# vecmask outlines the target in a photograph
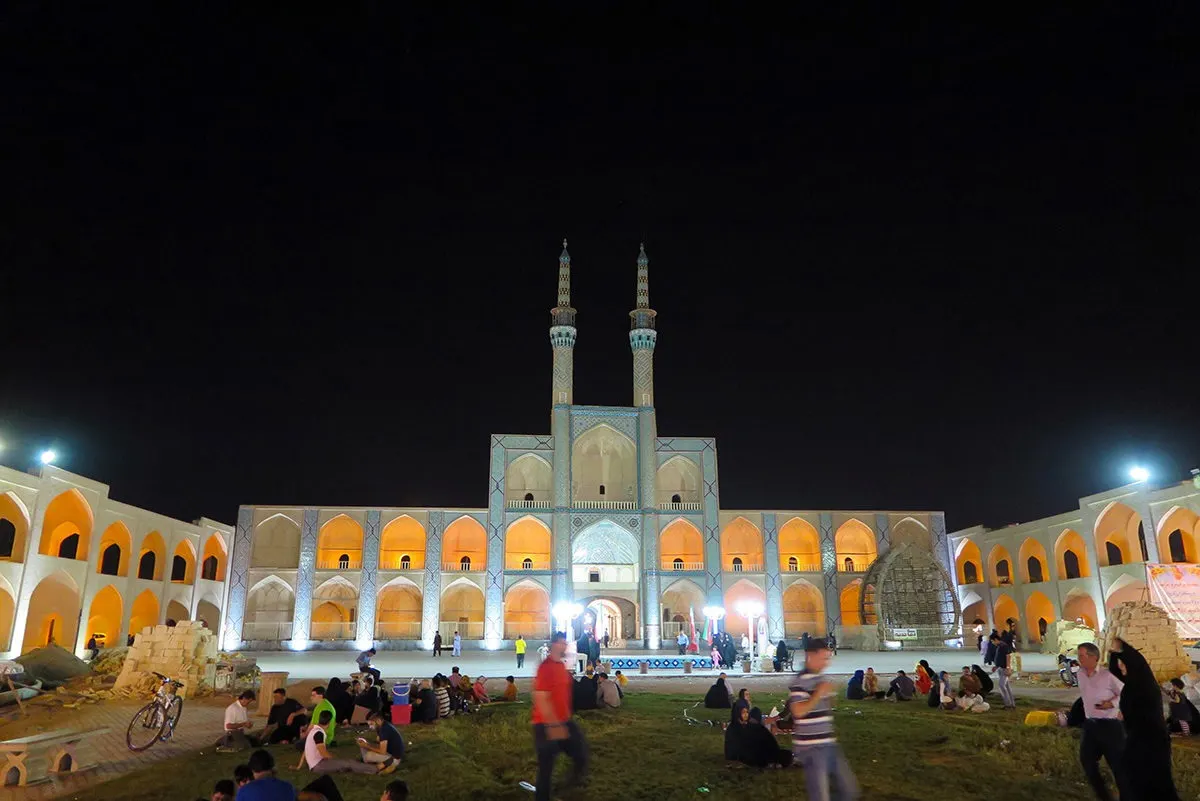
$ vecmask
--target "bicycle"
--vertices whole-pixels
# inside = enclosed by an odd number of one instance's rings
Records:
[[[162,681],[155,693],[154,699],[137,711],[130,722],[126,735],[127,747],[134,752],[145,751],[157,742],[165,742],[171,738],[182,713],[183,700],[177,695],[178,688],[182,688],[184,684],[155,671],[154,675]]]

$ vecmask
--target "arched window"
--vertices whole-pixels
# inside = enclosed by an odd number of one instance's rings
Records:
[[[339,565],[339,569],[345,570],[349,568],[350,558],[348,554],[343,553],[339,557],[338,561]]]
[[[601,484],[600,486],[599,484],[599,494],[603,496],[604,495],[606,494],[606,489],[605,485]]]
[[[202,561],[201,578],[214,581],[217,580],[218,561],[216,556],[209,556]]]
[[[854,560],[850,557],[846,557],[844,560],[844,571],[849,573],[855,571]]]
[[[1107,557],[1110,565],[1119,565],[1123,564],[1123,557],[1119,546],[1112,542],[1106,542],[1105,545]]]
[[[527,557],[522,561],[522,569],[527,570],[531,570],[533,566],[533,562],[531,558]]]
[[[796,556],[791,556],[788,560],[788,572],[798,572],[798,560]]]
[[[1011,577],[1009,563],[1007,559],[1003,559],[996,563],[996,572],[1000,584],[1011,584]]]
[[[535,500],[534,495],[531,493],[526,493],[523,499],[527,502],[531,502]]]
[[[1041,562],[1036,557],[1030,556],[1027,561],[1027,566],[1030,583],[1036,583],[1044,581],[1044,579]]]
[[[104,551],[101,558],[100,573],[110,575],[118,575],[121,553],[120,546],[114,543],[108,546]]]
[[[460,560],[460,570],[465,571],[469,571],[471,566],[471,560],[469,556],[463,556]]]
[[[682,558],[676,557],[672,562],[674,570],[684,570],[684,562]]]
[[[967,561],[963,566],[964,583],[970,584],[978,582],[978,571],[974,562]]]
[[[589,583],[599,583],[601,578],[600,571],[596,569],[589,570]]]
[[[156,555],[152,552],[148,551],[140,557],[137,578],[142,579],[153,580],[156,566]]]
[[[1074,551],[1067,549],[1063,555],[1065,575],[1067,579],[1081,578],[1080,566],[1078,557]]]
[[[1170,551],[1170,559],[1172,562],[1179,563],[1187,562],[1186,554],[1181,529],[1176,529],[1168,536],[1168,543]]]
[[[177,555],[172,559],[171,581],[175,582],[177,581],[181,582],[186,580],[187,566],[187,562],[184,557]]]
[[[1038,619],[1038,625],[1040,636],[1040,638],[1044,638],[1047,632],[1048,626],[1047,620],[1043,617]]]
[[[743,568],[743,560],[739,557],[734,557],[732,561],[733,572],[742,572]]]
[[[680,494],[674,494],[671,498],[671,503],[675,504],[679,504],[682,502]]]
[[[61,558],[76,559],[80,538],[79,533],[74,533],[63,539],[59,547],[58,556]]]
[[[411,557],[407,554],[403,554],[400,560],[400,569],[407,570],[411,568]]]
[[[0,558],[11,557],[15,543],[16,533],[16,528],[12,521],[5,518],[0,518]]]

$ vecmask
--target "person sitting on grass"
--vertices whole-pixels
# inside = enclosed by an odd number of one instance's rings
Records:
[[[403,737],[393,724],[385,719],[380,713],[370,713],[367,722],[369,727],[376,733],[378,740],[377,745],[371,745],[365,738],[358,738],[357,742],[360,748],[360,755],[364,763],[375,764],[386,762],[392,757],[397,763],[402,760],[405,750],[405,745]]]
[[[616,670],[614,680],[617,685],[618,691],[622,699],[624,698],[624,690],[628,683],[627,677],[623,675],[622,670]]]
[[[916,691],[922,695],[928,695],[934,684],[934,675],[930,669],[926,667],[928,663],[926,660],[920,660],[916,666],[914,679]]]
[[[950,675],[947,671],[942,671],[939,675],[939,679],[933,690],[938,696],[936,705],[947,711],[954,711],[958,709],[955,692],[952,679]]]
[[[287,744],[299,739],[301,727],[308,722],[303,705],[298,701],[288,697],[285,689],[277,688],[272,693],[273,703],[270,709],[266,728],[264,729],[263,736],[267,744]]]
[[[593,674],[584,676],[574,682],[573,687],[573,710],[597,709],[598,678]]]
[[[846,695],[847,700],[863,700],[865,697],[865,692],[863,687],[865,675],[863,670],[858,669],[849,680],[847,684]]]
[[[960,697],[968,694],[978,695],[982,688],[978,678],[972,671],[971,666],[963,666],[962,671],[958,678],[958,694]]]
[[[363,690],[354,700],[355,707],[364,707],[368,712],[380,712],[381,702],[379,690],[376,686],[372,676],[365,676],[363,680]]]
[[[316,686],[310,693],[310,699],[314,705],[308,725],[302,727],[301,733],[306,739],[310,729],[324,712],[329,712],[331,723],[325,727],[324,738],[328,746],[335,746],[336,711],[332,704],[325,698],[326,690],[324,686]]]
[[[385,788],[380,798],[380,801],[407,801],[408,797],[408,785],[402,780],[396,780],[389,783]]]
[[[619,708],[621,704],[621,697],[615,682],[609,680],[608,673],[602,672],[598,674],[597,693],[597,705],[599,709],[614,708]]]
[[[233,781],[228,779],[224,779],[216,782],[210,801],[233,801],[236,793],[236,787]]]
[[[749,708],[744,706],[736,708],[740,715],[727,727],[725,734],[725,758],[732,762],[758,767],[786,767],[791,764],[792,755],[789,750],[780,748],[775,738],[767,728],[751,720]]]
[[[352,717],[354,704],[353,697],[350,693],[348,684],[344,683],[337,677],[331,677],[326,689],[326,698],[333,706],[335,710],[335,722],[349,724]]]
[[[885,697],[885,692],[878,690],[878,677],[875,673],[872,667],[868,667],[863,678],[863,687],[864,697],[868,700],[877,700]]]
[[[253,779],[238,786],[236,794],[237,801],[293,801],[298,797],[293,785],[276,777],[274,759],[268,751],[260,749],[252,753],[246,766]]]
[[[434,678],[433,685],[436,702],[436,719],[447,718],[453,714],[453,694],[450,687],[449,680],[444,676],[440,674]]]
[[[912,679],[908,677],[904,670],[900,670],[895,678],[891,681],[885,697],[891,699],[894,694],[896,701],[911,701],[916,691],[915,685]]]
[[[486,689],[486,678],[481,674],[472,685],[472,694],[475,702],[481,704],[490,703],[491,701]]]
[[[350,772],[368,774],[387,774],[395,771],[398,761],[389,755],[384,761],[377,764],[366,763],[332,756],[328,750],[325,733],[326,728],[331,726],[333,719],[333,711],[324,710],[319,713],[315,724],[310,725],[304,745],[304,750],[296,767],[297,771],[306,763],[313,772],[325,774]]]
[[[737,699],[733,704],[731,709],[730,724],[734,723],[738,721],[742,708],[748,711],[752,720],[761,721],[761,713],[759,709],[751,706],[752,700],[750,690],[743,688],[738,691]]]
[[[730,697],[730,692],[726,684],[726,674],[722,671],[712,686],[708,690],[704,699],[704,704],[705,708],[731,708],[732,704]]]
[[[990,705],[986,702],[982,696],[972,690],[967,690],[955,700],[956,707],[960,710],[969,712],[980,713],[986,712],[990,709]]]
[[[253,725],[250,721],[246,710],[256,697],[254,690],[244,690],[237,699],[226,708],[224,716],[223,735],[217,742],[216,751],[223,753],[228,753],[245,750],[251,747],[257,747],[260,743],[259,738],[250,733]]]
[[[503,700],[506,702],[516,702],[518,699],[518,694],[514,676],[510,675],[506,677],[506,684],[503,695]]]
[[[248,764],[242,764],[235,767],[233,780],[237,789],[240,789],[243,785],[248,783],[254,779],[254,775]]]
[[[994,683],[989,674],[978,665],[971,665],[972,676],[973,674],[979,682],[980,686],[979,693],[984,698],[992,692],[994,688]]]

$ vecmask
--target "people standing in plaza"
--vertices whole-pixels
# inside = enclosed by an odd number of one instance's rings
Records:
[[[1081,643],[1077,648],[1080,670],[1077,674],[1081,699],[1086,718],[1083,727],[1079,756],[1085,774],[1099,801],[1112,801],[1112,796],[1100,771],[1100,759],[1105,758],[1113,774],[1121,799],[1132,798],[1123,770],[1125,732],[1119,717],[1119,703],[1124,684],[1100,663],[1100,650],[1094,643]]]
[[[440,632],[435,632],[435,635],[433,639],[433,656],[437,657],[441,656],[442,646],[442,638]]]
[[[676,639],[679,655],[684,655],[688,645],[689,639],[687,634],[681,630],[678,634]]]
[[[518,634],[515,644],[515,648],[517,667],[519,669],[523,667],[524,660],[527,648],[526,643],[521,634]]]
[[[997,634],[993,634],[991,638],[995,647],[993,673],[997,673],[997,687],[1001,695],[1005,710],[1015,709],[1015,700],[1009,679],[1011,674],[1010,663],[1013,648]]]
[[[1136,649],[1120,639],[1114,639],[1110,649],[1109,669],[1115,673],[1120,672],[1124,685],[1120,696],[1119,707],[1126,735],[1122,772],[1127,777],[1133,801],[1178,801],[1179,797],[1173,781],[1170,737],[1162,706],[1162,694],[1153,672],[1145,657]],[[1127,801],[1123,794],[1120,801]]]
[[[453,636],[452,656],[457,657],[461,657],[461,642],[462,642],[460,633],[456,630]]]
[[[834,685],[822,672],[833,656],[823,639],[809,639],[805,667],[796,677],[789,689],[789,707],[793,720],[793,758],[803,767],[808,801],[831,801],[831,783],[836,787],[840,801],[853,801],[859,797],[859,788],[849,765],[836,740],[833,722],[832,709],[835,693]]]
[[[570,785],[581,785],[586,776],[588,757],[587,745],[578,726],[571,718],[571,703],[573,684],[564,664],[566,641],[564,633],[554,632],[550,645],[550,658],[540,663],[533,687],[533,707],[531,720],[538,765],[535,795],[536,801],[550,801],[554,765],[560,752],[566,753],[573,763]]]

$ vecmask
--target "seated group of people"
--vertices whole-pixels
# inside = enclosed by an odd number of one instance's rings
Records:
[[[991,706],[984,700],[994,687],[993,680],[978,665],[964,666],[955,687],[948,672],[935,673],[926,660],[921,660],[916,667],[916,681],[901,669],[892,680],[886,692],[879,690],[879,679],[872,668],[856,670],[847,685],[846,696],[848,700],[863,700],[894,699],[898,701],[909,701],[919,695],[925,696],[929,707],[940,707],[949,711],[987,712]]]
[[[595,672],[589,667],[583,676],[573,681],[572,702],[573,710],[619,708],[623,699],[622,683],[626,681],[620,670],[616,672],[616,679],[610,679],[606,671]]]
[[[482,704],[491,703],[495,700],[514,702],[518,699],[514,676],[507,676],[502,699],[494,699],[487,692],[485,676],[480,675],[473,683],[468,675],[462,674],[456,665],[449,676],[438,673],[431,679],[419,681],[414,680],[410,688],[410,700],[413,706],[413,722],[429,723],[458,714],[472,713]]]
[[[725,729],[724,757],[732,763],[757,767],[785,767],[791,764],[793,754],[787,749],[781,748],[775,738],[776,731],[789,728],[790,720],[786,715],[776,719],[764,718],[759,708],[753,706],[751,692],[744,688],[739,690],[736,702],[731,697],[725,673],[721,673],[707,692],[704,701],[705,708],[729,708],[731,712],[730,719]]]
[[[217,782],[211,796],[211,801],[253,801],[345,801],[331,777],[325,774],[298,791],[291,783],[278,778],[275,774],[275,760],[267,750],[257,750],[251,754],[248,763],[236,766],[233,779],[223,779]],[[401,780],[393,780],[383,790],[381,801],[405,801],[409,797],[407,783]]]

